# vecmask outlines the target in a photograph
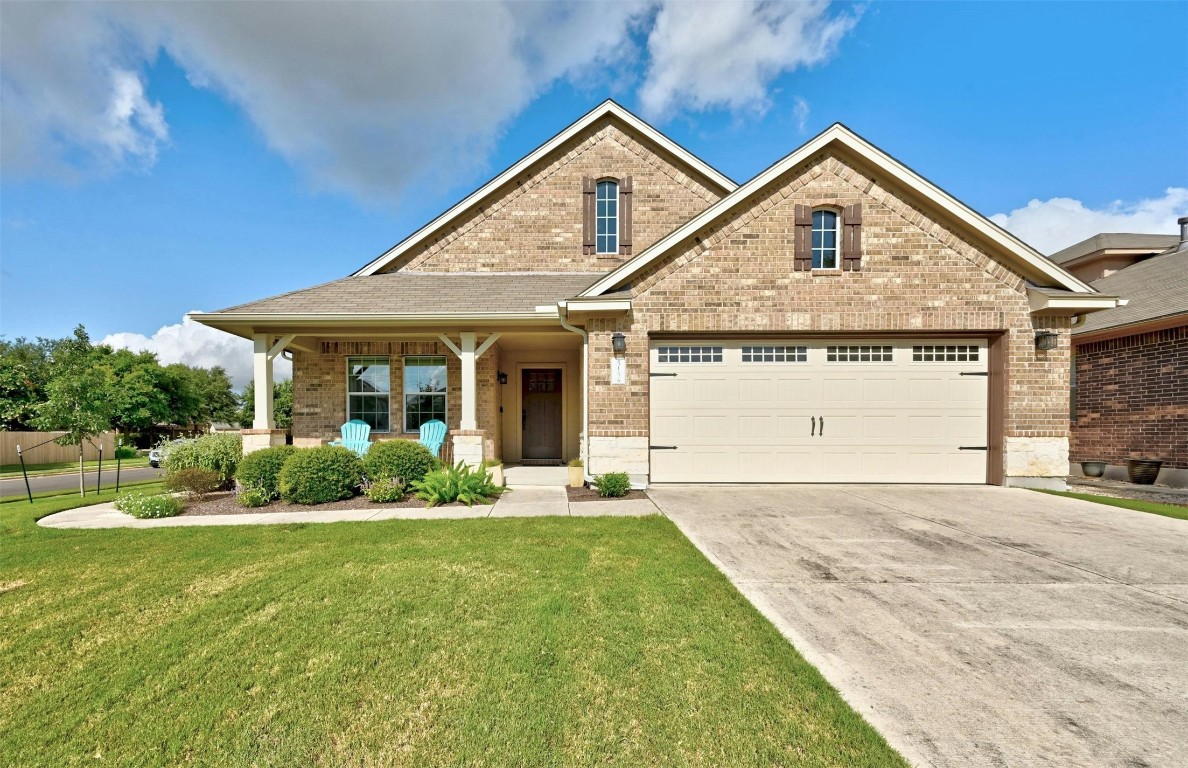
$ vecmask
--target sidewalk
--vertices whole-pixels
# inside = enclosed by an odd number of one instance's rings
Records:
[[[564,488],[552,486],[522,486],[504,493],[494,505],[452,506],[425,508],[386,508],[320,511],[315,507],[303,512],[254,512],[246,509],[244,514],[228,515],[199,515],[147,520],[139,520],[116,510],[110,502],[55,513],[39,520],[38,525],[49,528],[77,528],[90,529],[113,528],[147,528],[304,523],[319,523],[405,519],[409,520],[549,516],[640,516],[658,514],[656,507],[649,499],[595,501],[570,503]]]

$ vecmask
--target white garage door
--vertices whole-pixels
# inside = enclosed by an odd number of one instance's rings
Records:
[[[985,483],[987,478],[988,359],[986,339],[791,341],[652,341],[650,352],[650,428],[651,482],[804,482]]]

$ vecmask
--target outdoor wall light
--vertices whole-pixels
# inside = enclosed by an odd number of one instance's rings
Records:
[[[624,354],[626,350],[626,339],[623,333],[615,333],[612,337],[612,348],[615,355],[620,356]]]
[[[1056,349],[1058,341],[1058,334],[1052,331],[1037,331],[1035,338],[1036,349],[1046,351]]]
[[[497,374],[497,380],[500,385],[506,385],[508,382],[508,374],[500,370]]]

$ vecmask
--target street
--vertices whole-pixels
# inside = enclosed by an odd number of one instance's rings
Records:
[[[33,493],[62,490],[77,490],[79,485],[78,472],[68,474],[46,475],[29,478],[29,486]],[[152,479],[163,475],[163,470],[146,467],[122,469],[120,476],[121,485],[128,483]],[[25,495],[25,487],[23,477],[17,477],[0,480],[0,498]],[[113,461],[109,467],[105,462],[101,479],[103,488],[114,487],[116,480],[116,465]],[[84,474],[86,489],[89,493],[94,490],[98,472],[89,471]]]

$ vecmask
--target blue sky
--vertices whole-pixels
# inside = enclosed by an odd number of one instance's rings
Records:
[[[496,11],[495,4],[389,7],[376,36],[378,6],[312,6],[283,27],[224,5],[30,13],[5,4],[0,14],[3,96],[5,151],[0,184],[0,334],[60,336],[82,321],[95,337],[155,349],[165,358],[247,365],[243,348],[177,324],[187,310],[211,310],[344,276],[396,242],[608,96],[614,98],[728,175],[742,182],[836,120],[846,124],[975,208],[1049,252],[1101,230],[1174,231],[1175,216],[1188,214],[1188,3],[912,3],[680,6],[618,3],[594,18],[595,6],[515,6],[489,20],[470,17]],[[460,37],[402,59],[392,49],[441,27]],[[81,54],[64,63],[54,48],[79,39]]]

